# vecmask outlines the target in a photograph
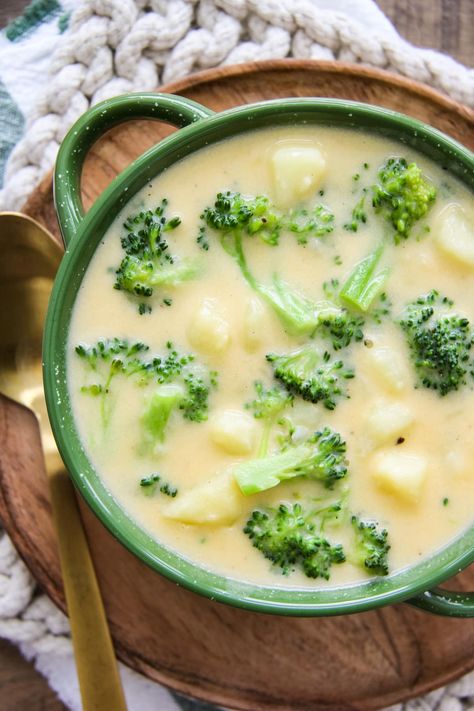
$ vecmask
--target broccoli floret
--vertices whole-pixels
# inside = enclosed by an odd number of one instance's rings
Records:
[[[93,373],[94,383],[81,386],[81,392],[100,398],[102,419],[105,427],[110,419],[110,409],[109,396],[113,379],[118,375],[133,376],[138,375],[141,383],[148,381],[148,364],[143,358],[143,354],[149,350],[148,346],[141,342],[129,343],[126,339],[113,338],[109,339],[101,339],[94,345],[79,344],[75,349],[76,353]]]
[[[388,541],[388,533],[386,529],[380,529],[374,521],[364,521],[353,514],[351,521],[355,534],[355,549],[354,558],[356,563],[375,575],[387,575],[389,571],[387,556],[390,549]]]
[[[228,191],[224,193],[218,193],[213,207],[206,207],[201,216],[207,225],[220,232],[225,233],[237,231],[251,236],[257,234],[265,242],[271,245],[278,245],[282,225],[282,220],[266,196],[247,197],[238,192]]]
[[[308,243],[308,237],[321,237],[334,231],[334,215],[325,205],[319,204],[310,210],[304,208],[291,210],[287,218],[283,219],[285,228],[296,234],[298,243],[303,245]]]
[[[224,193],[218,193],[213,207],[206,207],[201,216],[205,224],[222,233],[229,233],[237,230],[243,234],[251,236],[257,234],[265,242],[274,246],[278,245],[282,231],[286,230],[298,234],[298,243],[306,244],[309,236],[320,237],[333,231],[334,227],[334,215],[328,208],[321,204],[315,206],[311,209],[301,208],[292,210],[287,214],[279,212],[266,196],[260,195],[255,197],[245,196],[238,192],[228,191]],[[205,239],[201,228],[198,238],[200,244]]]
[[[208,398],[211,390],[217,386],[217,372],[208,370],[196,362],[193,354],[180,354],[171,342],[167,342],[165,355],[146,356],[150,347],[140,342],[130,344],[125,339],[113,338],[98,341],[97,345],[89,346],[81,344],[76,347],[75,351],[93,373],[94,383],[82,386],[81,391],[87,394],[101,397],[101,410],[104,427],[108,426],[111,413],[110,393],[112,379],[119,374],[127,376],[138,376],[138,384],[143,386],[152,383],[159,383],[162,387],[157,390],[151,398],[142,417],[142,422],[144,429],[144,442],[162,443],[167,423],[174,408],[178,408],[185,419],[197,422],[207,420]]]
[[[283,481],[297,477],[303,477],[321,482],[326,488],[333,488],[335,482],[347,475],[346,444],[339,434],[326,427],[322,430],[316,432],[305,441],[301,443],[285,443],[279,452],[241,463],[234,470],[233,474],[243,494],[247,496],[272,488]]]
[[[280,567],[283,574],[287,575],[297,567],[301,568],[307,577],[329,579],[331,564],[344,562],[345,558],[343,547],[339,544],[333,545],[318,532],[311,516],[306,513],[298,503],[291,506],[282,503],[277,509],[268,508],[261,510],[257,509],[252,512],[243,530],[258,550],[276,566]]]
[[[281,320],[286,330],[292,335],[304,335],[312,333],[318,325],[320,318],[320,305],[315,304],[275,276],[271,285],[262,284],[253,275],[247,263],[243,247],[243,237],[257,235],[269,245],[276,246],[279,242],[282,230],[293,231],[299,235],[299,241],[306,242],[309,236],[320,236],[332,230],[332,222],[329,217],[329,212],[320,205],[313,212],[304,210],[296,211],[285,216],[278,214],[265,196],[246,197],[238,193],[227,192],[218,194],[214,206],[206,208],[201,216],[205,224],[220,233],[222,245],[238,264],[244,277],[250,286],[265,299]],[[202,243],[206,236],[201,227],[198,239]],[[331,307],[337,311],[337,307]]]
[[[141,342],[130,343],[125,339],[116,338],[100,339],[96,345],[90,346],[80,343],[75,349],[76,354],[87,363],[90,369],[97,373],[102,382],[92,386],[96,391],[91,394],[98,394],[107,390],[114,375],[121,373],[128,375],[143,373],[148,369],[141,355],[149,350],[148,346]]]
[[[376,213],[380,213],[393,227],[395,231],[394,239],[396,244],[403,240],[408,238],[415,223],[425,215],[436,198],[436,189],[423,175],[421,169],[414,163],[409,163],[403,158],[393,157],[388,159],[378,172],[379,183],[372,188],[372,203]]]
[[[267,354],[266,358],[272,365],[275,377],[280,381],[291,394],[299,396],[308,401],[315,403],[322,402],[327,409],[332,410],[336,407],[337,398],[347,396],[344,381],[354,377],[354,370],[345,367],[342,360],[333,360],[327,351],[323,353],[312,344],[308,344],[299,349],[287,354]]]
[[[183,380],[186,392],[184,397],[179,404],[179,409],[181,410],[183,418],[195,422],[202,422],[207,420],[208,412],[208,400],[210,389],[217,387],[217,372],[211,371],[207,377],[202,373],[189,371],[185,374]]]
[[[245,407],[253,411],[253,416],[257,419],[262,420],[263,430],[258,451],[260,457],[267,454],[272,430],[276,424],[282,424],[284,411],[293,405],[293,397],[284,389],[277,387],[266,389],[262,383],[258,381],[254,384],[257,396],[256,399],[246,404]]]
[[[344,308],[333,307],[331,304],[332,308],[321,309],[317,329],[314,335],[324,337],[330,341],[334,350],[337,351],[350,345],[351,341],[360,342],[363,338],[363,332],[364,320],[361,316],[352,314]],[[325,302],[317,302],[320,304]]]
[[[470,352],[474,340],[474,335],[468,319],[457,314],[446,311],[452,308],[453,302],[447,298],[441,296],[435,289],[407,306],[400,324],[405,333],[419,381],[422,386],[436,390],[443,396],[458,389],[467,382],[466,376],[474,377],[474,362]]]
[[[141,452],[153,451],[155,447],[165,441],[165,433],[171,414],[183,400],[184,396],[184,389],[178,385],[169,384],[162,385],[153,393],[141,418],[141,424],[143,435],[140,447]]]
[[[175,229],[181,222],[179,216],[167,220],[166,213],[167,200],[163,200],[161,204],[154,211],[148,210],[128,217],[124,224],[126,233],[121,239],[121,243],[126,255],[116,271],[116,277],[115,288],[126,291],[143,299],[152,296],[155,287],[162,286],[174,286],[194,278],[199,270],[197,263],[187,260],[181,260],[170,254],[169,247],[165,234]],[[145,313],[142,301],[140,305],[141,313]]]
[[[178,488],[162,480],[161,474],[152,474],[144,477],[140,480],[140,486],[143,492],[147,496],[152,496],[158,488],[159,483],[159,492],[172,498],[176,497],[178,493]]]
[[[367,223],[367,214],[365,206],[367,195],[367,188],[364,187],[363,194],[358,201],[354,207],[351,214],[351,221],[344,224],[344,228],[349,231],[357,232],[360,225]]]

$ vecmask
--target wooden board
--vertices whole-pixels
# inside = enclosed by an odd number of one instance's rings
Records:
[[[416,696],[454,679],[474,667],[474,620],[447,620],[401,605],[348,617],[325,619],[290,619],[246,612],[215,603],[182,589],[146,568],[109,535],[85,506],[81,508],[119,657],[133,668],[181,692],[228,707],[254,711],[375,709]],[[421,85],[369,69],[324,63],[285,60],[215,70],[192,77],[165,88],[203,103],[216,110],[250,101],[281,96],[332,96],[361,100],[400,110],[427,121],[473,147],[474,113]],[[0,411],[0,517],[32,573],[55,602],[65,608],[47,493],[47,486],[39,455],[35,420],[24,409],[15,409],[8,421],[5,406]],[[135,157],[170,130],[151,122],[137,122],[112,130],[93,150],[87,161],[83,184],[84,202],[89,206],[113,176]],[[52,204],[51,182],[49,177],[31,197],[24,209],[59,235]],[[455,589],[474,589],[473,566],[449,584]]]

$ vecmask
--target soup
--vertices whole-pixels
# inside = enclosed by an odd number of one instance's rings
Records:
[[[292,588],[339,585],[401,570],[444,545],[473,523],[474,481],[472,473],[474,409],[472,335],[474,248],[471,195],[463,185],[413,150],[387,140],[348,130],[304,126],[256,131],[207,147],[167,169],[130,201],[103,238],[83,280],[74,309],[68,341],[69,389],[76,423],[84,448],[112,495],[155,539],[208,569],[239,580]]]

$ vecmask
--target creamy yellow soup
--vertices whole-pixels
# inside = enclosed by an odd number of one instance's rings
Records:
[[[166,170],[130,201],[106,233],[88,269],[76,301],[69,336],[69,387],[75,419],[85,450],[113,496],[140,525],[163,544],[211,570],[239,580],[289,587],[317,587],[366,580],[372,573],[355,559],[352,514],[389,532],[388,571],[395,572],[440,548],[472,523],[474,503],[473,455],[474,399],[472,375],[466,374],[466,383],[443,396],[420,384],[400,321],[406,305],[434,288],[454,302],[447,310],[474,320],[473,213],[470,192],[444,171],[406,146],[354,131],[309,126],[260,130],[207,147]],[[294,207],[322,205],[334,215],[333,230],[299,245],[298,236],[284,229],[276,246],[267,244],[256,235],[243,237],[246,258],[258,282],[271,285],[274,273],[314,303],[328,298],[328,280],[342,284],[358,263],[384,243],[377,270],[389,269],[388,276],[367,314],[363,314],[363,339],[330,354],[353,371],[354,377],[343,382],[346,393],[336,397],[334,410],[296,396],[285,416],[291,419],[298,440],[329,426],[346,442],[347,475],[328,490],[321,482],[297,476],[255,495],[243,495],[233,476],[243,462],[258,459],[264,424],[247,405],[256,399],[255,382],[267,388],[280,387],[266,354],[284,354],[319,340],[318,334],[293,335],[264,298],[245,280],[234,257],[224,249],[218,235],[208,226],[199,240],[203,209],[214,204],[217,192],[230,190],[249,196],[266,195],[281,215]],[[106,338],[145,342],[150,348],[142,358],[167,354],[167,341],[181,354],[192,354],[204,373],[215,372],[217,384],[209,389],[207,420],[186,420],[178,408],[171,412],[163,441],[144,445],[144,411],[158,383],[120,374],[111,379],[107,394],[93,393],[98,376],[76,352],[76,346],[89,347]],[[253,510],[298,503],[306,510],[318,510],[342,500],[341,514],[326,524],[321,535],[344,548],[346,562],[332,564],[329,580],[308,578],[298,564],[284,574],[256,548],[243,530]],[[180,284],[154,288],[152,296],[135,296],[113,287],[124,252],[121,243],[126,217],[144,209],[154,209],[167,198],[167,217],[180,216],[181,224],[165,234],[171,255],[194,264],[194,276]],[[395,243],[393,227],[371,208],[371,186],[377,182],[378,169],[390,155],[416,162],[438,194],[424,217],[415,224],[408,238]],[[366,222],[358,220],[356,232],[349,229],[353,209],[367,188]],[[284,422],[274,425],[267,454],[276,453],[289,430]],[[162,477],[157,487],[140,486],[141,479],[157,473]],[[185,511],[191,492],[197,492],[193,514]],[[169,484],[168,492],[159,491],[162,483]]]

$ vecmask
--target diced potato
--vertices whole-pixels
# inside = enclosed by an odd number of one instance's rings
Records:
[[[390,392],[400,392],[406,387],[407,381],[406,369],[402,360],[401,355],[386,347],[375,347],[367,351],[367,355],[370,360],[374,374],[378,379],[381,385]]]
[[[229,323],[219,314],[217,305],[215,300],[211,299],[205,299],[200,306],[187,330],[187,334],[189,341],[193,348],[203,353],[213,355],[222,353],[228,347],[230,340],[230,330]]]
[[[386,450],[375,453],[370,463],[370,471],[375,481],[381,489],[407,503],[417,503],[420,498],[427,471],[427,462],[425,458],[419,455],[406,453],[395,450]]]
[[[279,206],[288,207],[300,201],[317,188],[321,183],[326,170],[326,162],[322,154],[316,147],[308,146],[283,146],[274,152],[271,160],[273,172],[276,201]]]
[[[474,223],[469,220],[468,216],[462,208],[456,204],[450,204],[440,213],[434,227],[436,244],[444,254],[462,265],[474,268]]]
[[[231,525],[240,514],[244,498],[230,472],[225,473],[209,481],[199,485],[187,492],[181,493],[161,510],[164,517],[180,521],[187,524],[204,524]]]
[[[244,347],[250,352],[255,351],[261,343],[264,334],[265,324],[265,308],[259,299],[255,298],[250,298],[247,304],[244,312],[242,336]]]
[[[379,401],[372,407],[366,422],[366,429],[367,433],[376,443],[381,444],[397,438],[402,435],[404,435],[415,419],[412,412],[406,405],[398,402],[386,401]]]
[[[253,449],[255,440],[255,420],[245,413],[237,410],[223,410],[214,414],[210,422],[210,435],[213,442],[228,453],[237,455],[250,453]]]

